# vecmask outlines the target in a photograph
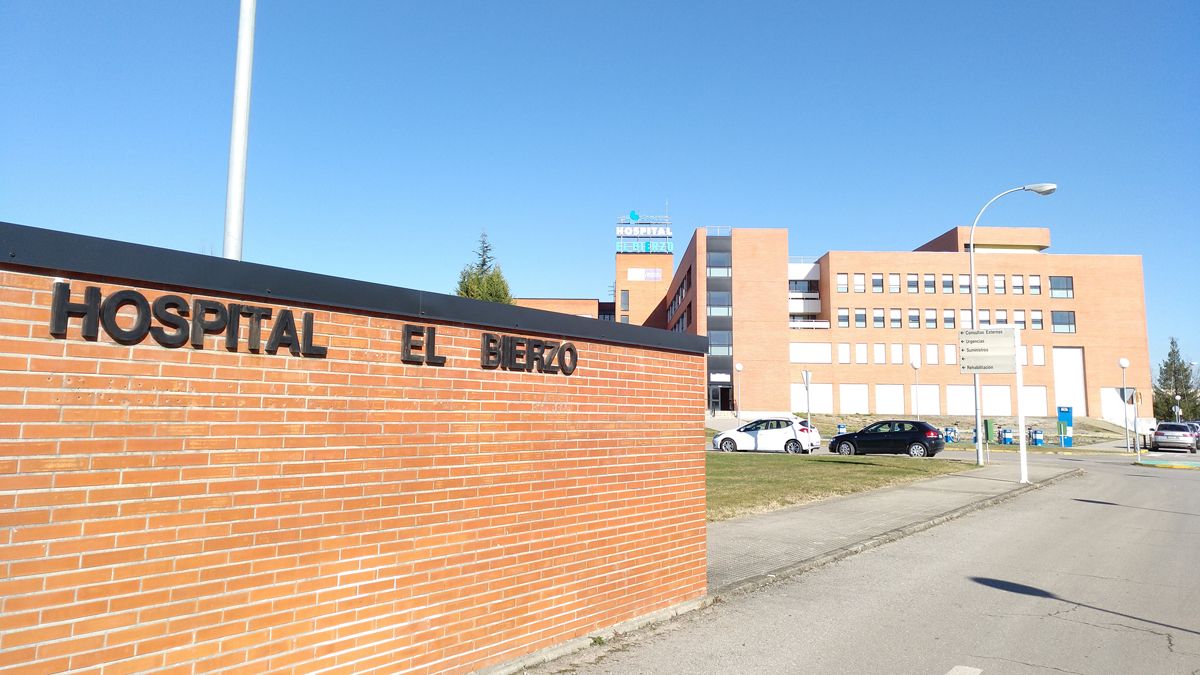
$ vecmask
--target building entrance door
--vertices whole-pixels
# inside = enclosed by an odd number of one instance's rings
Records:
[[[733,411],[733,394],[731,386],[710,386],[710,396],[709,405],[710,411]]]

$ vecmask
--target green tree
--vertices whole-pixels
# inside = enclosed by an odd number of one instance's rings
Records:
[[[1182,358],[1176,338],[1172,337],[1170,341],[1170,348],[1166,359],[1160,363],[1157,378],[1154,384],[1154,416],[1160,420],[1175,420],[1175,414],[1173,409],[1176,404],[1175,396],[1180,395],[1179,405],[1182,409],[1182,418],[1189,420],[1200,418],[1200,384],[1191,364]]]
[[[513,301],[508,284],[496,262],[490,243],[485,232],[480,234],[479,247],[475,251],[477,258],[475,262],[467,265],[461,270],[456,292],[460,296],[500,303],[511,304]]]

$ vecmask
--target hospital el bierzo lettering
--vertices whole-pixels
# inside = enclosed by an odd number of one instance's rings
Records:
[[[313,312],[303,312],[298,325],[293,311],[238,303],[225,303],[197,298],[190,303],[178,294],[163,295],[151,302],[137,290],[122,289],[103,298],[99,286],[84,287],[82,302],[73,301],[69,282],[55,282],[50,317],[50,335],[65,340],[71,318],[80,319],[82,338],[91,341],[98,340],[100,330],[116,342],[125,345],[139,344],[149,337],[162,347],[178,348],[188,344],[195,349],[202,349],[206,335],[223,335],[225,350],[235,352],[244,346],[249,352],[274,354],[284,348],[294,356],[320,358],[326,357],[327,347],[314,343],[315,331]],[[480,344],[480,368],[571,375],[578,365],[578,351],[573,343],[522,336],[483,332]],[[401,361],[412,364],[440,366],[446,364],[446,357],[437,353],[437,327],[412,324],[401,324]],[[117,321],[118,314],[126,307],[132,308],[132,324],[123,325]],[[271,321],[269,331],[264,328],[265,321]]]

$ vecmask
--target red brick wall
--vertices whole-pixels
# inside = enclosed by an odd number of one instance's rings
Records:
[[[210,334],[203,349],[162,347],[148,339],[135,346],[81,339],[79,319],[72,319],[65,340],[48,335],[52,276],[0,268],[0,672],[311,672],[467,671],[499,663],[705,594],[704,356],[577,340],[579,367],[571,376],[480,369],[480,327],[436,324],[445,367],[401,364],[398,327],[410,320],[250,299],[251,304],[315,312],[316,343],[329,345],[326,359],[229,351]],[[192,299],[188,289],[154,289],[119,281],[99,284],[105,294],[134,287],[150,299],[171,291]],[[71,300],[79,302],[87,281],[73,279]],[[227,302],[238,299],[200,292],[196,296]]]

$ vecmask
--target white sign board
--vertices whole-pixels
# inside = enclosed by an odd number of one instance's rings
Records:
[[[969,330],[965,329],[959,331],[959,357],[960,373],[1016,373],[1017,358],[1014,328],[1009,326]]]

